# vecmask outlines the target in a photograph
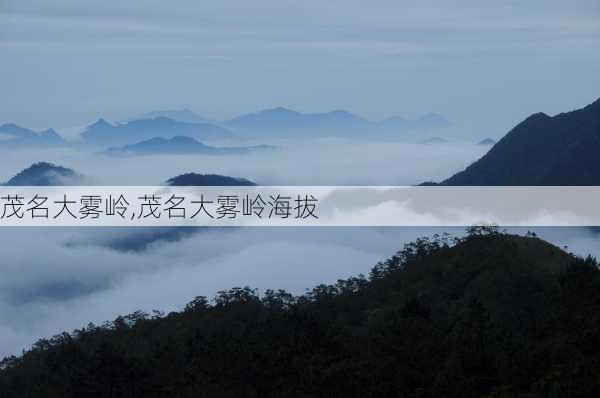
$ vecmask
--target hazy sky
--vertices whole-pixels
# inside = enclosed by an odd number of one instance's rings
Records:
[[[476,128],[477,136],[498,135],[532,112],[543,111],[551,114],[578,108],[600,96],[600,1],[545,0],[525,1],[437,1],[279,0],[161,1],[0,0],[0,123],[11,121],[34,127],[61,127],[82,125],[102,115],[113,120],[157,109],[189,107],[206,117],[223,118],[268,107],[285,106],[304,111],[324,111],[343,108],[374,119],[396,114],[411,117],[430,111],[440,112],[456,123]]]

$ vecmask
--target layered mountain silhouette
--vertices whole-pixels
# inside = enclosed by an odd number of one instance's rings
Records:
[[[393,117],[380,121],[371,121],[343,110],[321,113],[303,113],[281,107],[279,107],[237,117],[225,123],[226,126],[237,132],[244,133],[250,133],[256,136],[266,136],[282,138],[301,138],[305,136],[351,136],[359,134],[363,137],[375,137],[382,134],[398,134],[407,130],[434,129],[449,126],[448,120],[439,115],[431,113],[415,120],[408,120],[398,117]]]
[[[204,228],[196,227],[169,227],[129,228],[114,228],[114,233],[96,237],[94,242],[73,240],[67,244],[72,246],[93,244],[121,251],[140,252],[159,242],[174,242],[200,232]],[[72,169],[46,162],[38,162],[21,171],[4,184],[10,186],[49,186],[72,185],[83,185],[86,181],[85,177]],[[246,179],[214,174],[186,173],[169,179],[164,184],[172,186],[255,186],[254,182]],[[65,284],[61,286],[59,282],[58,288],[62,289],[64,294],[73,289],[77,292],[78,287]],[[53,287],[47,286],[44,294],[56,297],[61,292],[55,292]],[[31,296],[26,292],[20,292],[25,296]]]
[[[600,164],[597,157],[600,152],[600,99],[581,109],[557,115],[552,117],[542,113],[536,113],[519,124],[491,148],[487,154],[464,170],[442,182],[443,185],[593,185],[600,185]]]
[[[127,145],[133,143],[158,137],[165,138],[170,138],[178,136],[187,136],[204,141],[224,140],[233,138],[233,134],[226,129],[209,123],[191,123],[175,121],[166,117],[157,117],[152,119],[145,119],[135,120],[121,124],[110,124],[106,120],[101,119],[89,126],[82,132],[81,137],[84,143],[97,146],[104,146]]]
[[[473,230],[466,238],[455,240],[444,237],[419,239],[372,269],[368,278],[362,276],[341,280],[333,285],[320,285],[298,297],[281,290],[268,290],[261,294],[248,287],[222,291],[211,301],[199,295],[180,312],[146,314],[139,311],[100,326],[91,324],[75,331],[40,340],[18,357],[9,357],[0,362],[0,389],[3,397],[189,397],[202,396],[235,397],[306,397],[329,396],[356,397],[396,396],[401,397],[591,397],[600,395],[600,340],[596,337],[600,328],[600,272],[596,260],[575,257],[535,237],[525,237]]]
[[[422,141],[422,137],[415,133],[421,131],[429,131],[447,127],[450,123],[442,116],[432,112],[414,120],[393,117],[378,121],[371,121],[343,110],[319,113],[303,113],[279,107],[236,117],[230,120],[220,122],[206,119],[188,109],[176,110],[153,111],[120,123],[111,123],[102,118],[85,128],[81,133],[81,144],[105,148],[129,145],[158,138],[169,139],[176,137],[188,137],[203,142],[225,141],[260,138],[309,138],[333,136],[371,138],[391,137],[411,140]],[[18,148],[51,147],[72,145],[52,129],[39,132],[8,123],[0,126],[0,148]]]
[[[118,147],[109,148],[105,153],[112,156],[152,155],[174,155],[178,154],[183,155],[191,154],[212,155],[234,155],[245,154],[258,151],[271,150],[275,149],[275,146],[262,145],[239,147],[218,147],[205,145],[191,137],[181,136],[177,136],[170,138],[163,138],[157,137],[134,144]]]
[[[74,171],[74,170],[46,162],[38,162],[23,170],[10,179],[5,185],[14,186],[44,186],[79,185],[83,183],[84,177]]]
[[[54,129],[49,129],[39,132],[34,131],[14,124],[7,123],[0,126],[0,148],[24,148],[47,147],[57,147],[69,145]]]

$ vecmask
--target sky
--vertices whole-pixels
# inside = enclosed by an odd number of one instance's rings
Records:
[[[141,0],[136,2],[57,0],[0,0],[0,123],[13,122],[35,128],[83,126],[101,116],[116,121],[151,110],[189,108],[206,117],[220,119],[280,105],[309,113],[342,108],[373,119],[396,115],[412,117],[436,111],[477,136],[500,136],[528,115],[540,111],[551,114],[576,109],[600,97],[600,2],[593,0],[474,1],[397,1],[322,0],[180,1]]]

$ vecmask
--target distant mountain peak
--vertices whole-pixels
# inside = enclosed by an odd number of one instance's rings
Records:
[[[113,146],[118,145],[126,145],[137,142],[148,140],[156,137],[169,138],[176,136],[188,136],[202,140],[220,140],[232,138],[233,136],[230,131],[215,125],[208,123],[195,123],[178,121],[163,115],[158,115],[148,119],[137,119],[114,125],[110,124],[103,119],[98,120],[98,121],[84,130],[82,137],[85,143],[95,145]]]
[[[22,129],[24,128],[13,123],[5,123],[1,125],[0,124],[0,129]]]
[[[366,120],[359,116],[348,111],[340,109],[323,114],[323,116],[331,116],[338,120],[343,121],[348,121],[357,123],[361,124],[368,123]]]
[[[542,120],[551,119],[551,116],[550,116],[543,112],[538,112],[531,115],[524,120],[524,122],[539,120]]]
[[[56,165],[53,163],[44,161],[40,161],[33,164],[27,168],[22,171],[36,171],[52,169],[61,171],[67,171],[68,169],[64,167]]]
[[[59,134],[52,128],[50,128],[40,132],[39,134],[43,136],[49,136],[59,138],[61,138],[60,134]]]
[[[64,146],[66,142],[57,132],[52,129],[50,129],[40,132],[36,132],[30,129],[19,126],[13,123],[6,123],[0,127],[0,133],[4,136],[2,141],[0,141],[0,146],[7,148],[23,148],[46,147]]]
[[[266,114],[275,114],[296,115],[300,115],[301,113],[291,109],[283,107],[279,106],[281,107],[277,107],[263,110],[256,113],[255,114],[255,115]]]
[[[11,134],[26,135],[31,135],[36,133],[33,130],[23,127],[13,123],[6,123],[0,126],[0,132],[3,132]]]
[[[167,180],[167,185],[172,186],[255,186],[255,183],[246,179],[213,174],[201,174],[192,172],[180,175]]]
[[[482,140],[478,143],[478,145],[485,146],[492,146],[497,143],[496,142],[494,139],[490,138],[486,138]]]
[[[88,129],[92,129],[108,127],[115,127],[103,118],[99,118],[97,121],[92,124],[88,126]]]
[[[269,109],[265,109],[268,111],[271,110],[269,111],[286,112],[290,112],[297,113],[297,112],[288,108],[280,106],[277,107]]]
[[[175,136],[171,138],[170,141],[174,142],[183,143],[198,143],[200,142],[191,137],[185,136]]]
[[[431,130],[445,127],[450,124],[443,116],[433,113],[427,114],[416,120],[405,120],[399,117],[393,117],[382,120],[370,120],[343,109],[336,109],[331,111],[306,113],[299,112],[281,106],[239,116],[224,123],[235,130],[252,134],[256,137],[291,138],[337,137],[364,137],[367,133],[371,138],[397,136],[407,139],[420,140],[420,136],[415,138],[414,133],[424,129]]]

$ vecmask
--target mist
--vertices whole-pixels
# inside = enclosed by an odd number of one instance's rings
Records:
[[[376,263],[392,255],[417,237],[446,232],[461,236],[463,228],[214,228],[195,230],[172,239],[152,241],[141,250],[129,251],[107,243],[141,234],[134,228],[15,228],[0,229],[3,253],[0,271],[4,275],[0,282],[0,356],[17,354],[40,338],[83,327],[90,322],[98,324],[138,310],[149,312],[155,309],[166,312],[180,310],[197,295],[214,296],[218,291],[238,286],[250,286],[262,292],[266,289],[284,289],[299,295],[319,284],[367,273]],[[462,169],[485,153],[489,148],[472,143],[410,144],[339,139],[320,139],[312,141],[279,141],[277,150],[237,156],[145,156],[110,158],[101,154],[70,149],[55,149],[3,152],[4,162],[0,177],[4,181],[32,163],[43,160],[72,168],[86,177],[86,183],[102,185],[156,185],[184,172],[215,173],[246,178],[262,185],[409,185],[431,180],[439,181]],[[578,254],[600,254],[594,235],[587,229],[546,228],[539,231],[541,236]],[[519,233],[526,233],[525,229],[514,229]]]
[[[171,177],[189,172],[210,173],[247,178],[261,185],[412,185],[427,181],[439,181],[466,167],[470,163],[483,155],[490,148],[473,143],[465,142],[437,144],[410,144],[395,142],[374,142],[331,138],[306,141],[295,141],[261,142],[276,145],[278,149],[242,155],[202,155],[179,155],[143,156],[116,158],[92,152],[85,152],[74,149],[53,149],[10,151],[2,151],[4,165],[0,171],[0,180],[7,180],[18,172],[35,162],[46,161],[71,168],[87,177],[90,185],[159,185]]]

